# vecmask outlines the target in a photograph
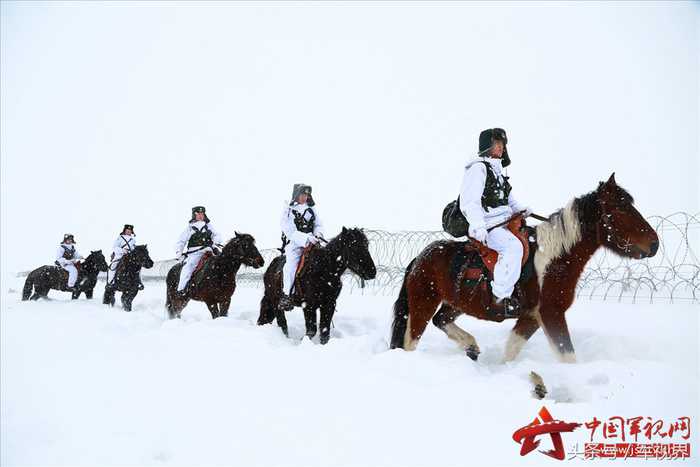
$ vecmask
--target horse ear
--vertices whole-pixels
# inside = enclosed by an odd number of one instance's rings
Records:
[[[615,177],[615,173],[613,172],[610,177],[606,183],[610,185],[616,185]]]
[[[236,231],[234,231],[234,238],[238,238],[240,236],[238,232]]]
[[[342,228],[342,233],[346,233],[347,231],[346,227],[344,225]]]

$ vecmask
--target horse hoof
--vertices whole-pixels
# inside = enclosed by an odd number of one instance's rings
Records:
[[[536,385],[533,392],[537,399],[544,399],[547,393],[547,388],[543,385]]]
[[[547,390],[543,380],[541,376],[533,371],[529,375],[530,380],[534,387],[532,393],[534,397],[541,400],[546,396]]]
[[[474,361],[477,361],[480,351],[478,347],[474,345],[470,345],[466,350],[466,353],[468,357]]]

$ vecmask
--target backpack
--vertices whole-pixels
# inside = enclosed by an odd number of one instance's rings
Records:
[[[460,198],[458,197],[457,199],[447,204],[444,209],[442,215],[442,222],[443,230],[455,238],[467,236],[468,235],[469,223],[461,211],[460,206]]]
[[[486,177],[484,191],[481,197],[482,207],[486,210],[491,207],[507,204],[507,197],[511,190],[511,187],[508,181],[508,177],[503,176],[504,182],[500,183],[489,163],[485,161],[479,161],[479,163],[483,163],[486,169]],[[442,222],[443,230],[456,238],[463,237],[468,235],[469,223],[461,211],[459,198],[447,204],[443,211],[442,218]],[[505,198],[501,198],[493,194],[495,189],[501,189],[505,194]]]

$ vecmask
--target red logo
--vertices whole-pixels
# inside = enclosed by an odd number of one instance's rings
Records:
[[[544,405],[540,410],[537,417],[529,424],[515,431],[513,435],[514,441],[522,445],[520,452],[521,456],[525,456],[539,446],[541,440],[535,440],[536,436],[550,434],[555,449],[540,452],[558,460],[563,460],[566,454],[564,450],[561,433],[566,432],[571,432],[581,425],[580,423],[570,423],[554,419]]]

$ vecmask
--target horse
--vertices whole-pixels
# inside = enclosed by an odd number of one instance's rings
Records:
[[[181,317],[181,313],[190,299],[205,302],[213,318],[228,316],[231,299],[236,287],[236,276],[241,264],[258,269],[264,265],[264,259],[255,245],[255,240],[251,235],[235,232],[235,236],[224,246],[219,254],[206,258],[201,269],[194,272],[187,287],[188,293],[186,298],[178,297],[177,288],[182,267],[182,263],[174,265],[167,274],[166,308],[169,314],[170,319]]]
[[[538,328],[542,327],[554,352],[562,362],[575,363],[575,354],[567,324],[565,313],[574,301],[576,284],[587,262],[598,249],[604,247],[619,256],[637,259],[653,257],[659,248],[658,235],[634,206],[632,196],[615,182],[614,172],[606,182],[600,182],[596,190],[576,198],[535,228],[536,244],[529,247],[534,256],[534,270],[531,275],[522,273],[513,296],[519,297],[522,311],[513,328],[507,341],[504,362],[514,360],[526,342]],[[395,303],[390,347],[414,350],[430,319],[440,329],[461,346],[472,360],[477,360],[480,350],[473,336],[456,325],[455,319],[463,313],[481,319],[500,322],[504,318],[487,313],[491,292],[484,277],[476,284],[465,283],[459,274],[454,274],[454,261],[469,242],[437,241],[426,247],[407,267],[399,296]]]
[[[68,273],[60,266],[46,265],[38,268],[29,273],[25,282],[22,296],[22,300],[25,301],[29,299],[34,300],[41,298],[48,298],[48,293],[50,289],[66,291],[68,277]],[[91,299],[93,295],[93,291],[97,281],[97,277],[100,271],[106,272],[108,267],[104,256],[100,250],[93,251],[79,264],[78,271],[78,276],[72,294],[72,299],[77,299],[84,292],[87,299]]]
[[[315,246],[308,251],[304,265],[295,282],[295,290],[291,297],[295,306],[302,306],[305,318],[306,336],[313,338],[317,332],[317,317],[316,310],[320,308],[320,344],[326,344],[329,340],[331,323],[336,307],[336,302],[342,288],[341,276],[348,268],[363,280],[375,279],[376,267],[368,249],[369,243],[363,231],[357,228],[349,229],[343,228],[339,235],[327,242],[325,247]],[[282,270],[287,257],[280,255],[273,260],[264,275],[265,292],[260,305],[260,313],[257,324],[262,325],[270,323],[276,318],[278,325],[288,338],[288,328],[284,311],[280,310],[279,303],[282,292]]]
[[[121,299],[122,306],[125,311],[130,312],[132,308],[132,304],[133,300],[141,288],[140,273],[142,267],[148,269],[154,266],[154,262],[150,257],[147,249],[147,245],[136,245],[132,251],[122,257],[116,271],[113,284],[106,284],[103,299],[103,304],[107,305],[114,306],[115,302],[115,292],[118,291],[122,292]]]

